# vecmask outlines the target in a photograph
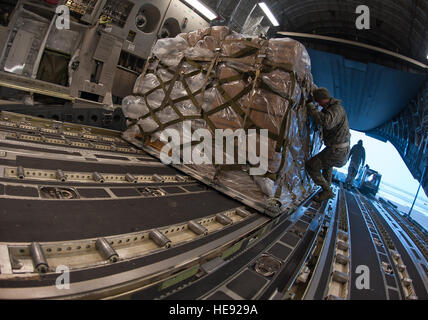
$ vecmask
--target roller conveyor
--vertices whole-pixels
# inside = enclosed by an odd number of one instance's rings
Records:
[[[268,299],[280,291],[284,290],[292,281],[300,263],[304,258],[306,253],[319,225],[318,219],[324,212],[324,207],[311,207],[314,203],[308,200],[293,214],[288,218],[283,216],[272,221],[257,234],[242,240],[234,251],[228,255],[222,257],[215,268],[204,277],[190,285],[178,291],[171,290],[160,297],[159,292],[151,288],[142,291],[131,295],[132,299],[148,298],[183,299]]]
[[[427,299],[427,263],[420,248],[423,238],[416,245],[388,206],[374,199],[366,198],[357,192],[344,191],[339,185],[335,187],[336,198],[321,204],[300,198],[289,211],[275,218],[263,214],[195,180],[178,170],[164,165],[154,158],[121,140],[118,132],[56,122],[2,112],[0,136],[0,298],[9,299],[226,299],[276,300],[297,299]],[[356,266],[364,265],[370,268],[370,290],[359,290],[356,286]],[[62,265],[70,267],[70,290],[60,290],[55,286],[58,275],[56,268]],[[41,129],[57,131],[41,138]]]
[[[424,300],[428,300],[428,293],[427,289],[428,285],[428,270],[426,266],[426,261],[418,253],[414,254],[416,250],[411,241],[404,239],[404,233],[394,221],[392,217],[378,202],[371,200],[370,205],[375,213],[377,214],[382,225],[386,230],[391,238],[395,247],[401,258],[411,279],[414,279],[413,284],[415,292],[419,299]]]
[[[349,210],[349,217],[351,228],[351,240],[352,245],[351,250],[352,256],[351,258],[353,270],[356,270],[357,266],[367,266],[370,271],[370,278],[371,290],[361,290],[357,288],[355,282],[352,281],[351,290],[351,299],[362,300],[369,299],[386,300],[386,289],[385,284],[380,267],[376,248],[369,232],[374,229],[369,230],[361,211],[358,206],[357,201],[352,194],[346,192],[346,199]]]
[[[51,287],[56,283],[55,267],[63,262],[71,267],[73,282],[88,281],[127,271],[168,258],[208,243],[216,243],[207,251],[220,250],[234,238],[215,242],[238,228],[238,235],[265,223],[266,219],[243,207],[240,203],[206,187],[123,142],[119,137],[119,133],[94,128],[69,126],[47,121],[38,122],[31,118],[2,112],[2,123],[8,129],[1,132],[3,138],[14,133],[14,127],[19,131],[16,140],[2,139],[1,146],[0,200],[2,211],[0,216],[1,270],[0,280],[2,289],[0,295],[4,298],[52,298],[61,296],[40,291],[36,294],[31,290],[32,286]],[[39,249],[45,254],[48,266],[41,275],[29,243],[37,243]],[[44,144],[37,137],[41,129],[59,127],[62,132],[51,138],[59,143]],[[82,148],[62,144],[66,136],[79,136]],[[207,230],[203,237],[187,227],[191,220]],[[155,230],[172,244],[170,250],[151,235]],[[94,146],[94,141],[110,141],[109,150],[85,147],[89,145]],[[99,243],[107,244],[118,253],[118,261],[105,256],[109,249]],[[214,219],[220,214],[229,221],[231,225],[223,225]],[[150,273],[171,272],[172,267],[153,269]],[[12,291],[15,286],[25,291],[19,293]],[[188,261],[184,260],[179,263],[185,266]],[[200,256],[207,252],[198,251]],[[85,294],[78,290],[75,294]]]

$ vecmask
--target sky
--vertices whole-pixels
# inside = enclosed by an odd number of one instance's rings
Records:
[[[380,188],[382,189],[382,184],[386,184],[394,187],[407,193],[409,197],[413,199],[416,194],[419,184],[419,183],[412,175],[396,149],[390,142],[384,142],[367,136],[363,133],[351,130],[351,146],[356,145],[359,139],[363,140],[363,145],[366,151],[366,162],[370,167],[372,169],[379,172],[382,176],[381,184]],[[418,198],[418,202],[425,210],[428,215],[428,199],[421,187]],[[337,170],[346,174],[349,163],[345,166]]]

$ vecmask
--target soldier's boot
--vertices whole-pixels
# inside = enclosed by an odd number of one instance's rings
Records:
[[[323,191],[316,196],[314,197],[314,201],[318,202],[322,202],[326,200],[330,199],[334,197],[334,194],[332,190],[329,185],[324,185],[323,187],[322,185]]]

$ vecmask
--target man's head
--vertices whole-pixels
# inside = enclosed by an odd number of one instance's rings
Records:
[[[364,141],[360,140],[358,141],[358,145],[363,146],[363,142]]]
[[[326,88],[319,88],[314,90],[313,95],[314,99],[317,103],[323,107],[327,106],[331,99],[331,96],[329,92]]]

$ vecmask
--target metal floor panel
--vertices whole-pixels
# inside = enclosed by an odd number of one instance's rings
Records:
[[[338,228],[338,223],[339,215],[340,214],[336,213],[333,220],[332,225],[333,229],[332,234],[334,236],[331,240],[329,246],[324,250],[328,250],[325,263],[320,277],[319,284],[314,294],[314,299],[321,300],[325,298],[325,293],[328,285],[329,277],[331,273],[331,266],[334,260],[334,255],[336,243],[335,239]]]
[[[347,204],[348,203],[350,231],[352,242],[351,254],[352,270],[352,275],[356,275],[355,271],[358,266],[367,266],[370,271],[370,289],[365,289],[359,290],[356,286],[355,278],[351,277],[351,289],[350,300],[386,300],[385,286],[378,261],[375,248],[374,247],[364,219],[355,199],[351,193],[345,191]]]
[[[266,283],[268,280],[254,272],[247,269],[236,278],[226,285],[228,289],[229,289],[238,294],[243,298],[248,300],[253,298]]]
[[[318,219],[313,219],[310,230],[309,228],[299,243],[293,250],[280,243],[281,247],[275,247],[285,234],[291,230],[298,230],[300,225],[299,219],[307,209],[305,203],[289,217],[283,215],[273,220],[265,229],[267,228],[266,234],[262,231],[249,242],[254,241],[254,245],[240,251],[223,265],[214,271],[177,292],[173,292],[163,298],[170,300],[179,299],[212,299],[212,294],[219,290],[223,292],[213,296],[216,297],[225,294],[234,299],[268,299],[277,288],[284,288],[292,279],[296,273],[299,266],[313,239],[314,231],[317,227]],[[272,250],[283,259],[280,270],[271,276],[262,277],[261,275],[253,276],[255,269],[254,265],[257,259],[263,255],[269,255],[269,251]],[[325,207],[320,205],[319,210],[323,211]],[[242,275],[252,275],[251,279]],[[140,298],[145,296],[140,294]],[[262,238],[257,241],[253,239],[257,239]]]
[[[64,201],[37,201],[17,199],[0,199],[0,242],[59,241],[92,238],[120,234],[159,227],[199,218],[221,211],[241,206],[238,202],[228,198],[214,191],[170,197],[155,198],[98,200]]]
[[[81,156],[81,153],[76,151],[67,151],[63,150],[46,148],[38,147],[27,146],[19,145],[11,143],[5,143],[1,142],[0,145],[1,148],[14,149],[24,150],[31,151],[46,153],[60,154],[65,155],[77,156]]]
[[[4,160],[0,159],[0,165],[19,166],[26,168],[52,170],[60,169],[64,171],[103,172],[112,173],[151,174],[163,174],[174,175],[180,173],[172,168],[171,168],[161,164],[160,161],[158,166],[143,166],[141,165],[137,166],[134,164],[129,163],[113,164],[108,164],[99,162],[93,163],[95,162],[72,161],[59,159],[48,159],[35,156],[33,157],[21,156],[17,156],[16,161],[10,160]]]
[[[172,300],[179,300],[183,299],[188,300],[198,299],[199,298],[220,284],[226,279],[232,276],[240,270],[243,266],[247,265],[271,243],[280,235],[282,231],[287,229],[292,223],[288,220],[279,223],[280,228],[276,228],[272,231],[263,239],[261,241],[233,259],[233,263],[229,263],[223,266],[217,272],[210,273],[190,286],[184,288],[180,291],[169,296],[165,299]]]

